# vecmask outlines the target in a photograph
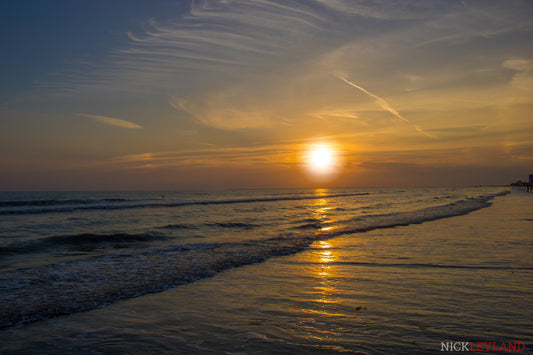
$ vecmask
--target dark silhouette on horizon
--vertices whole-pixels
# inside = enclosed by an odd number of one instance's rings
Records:
[[[527,192],[532,192],[533,188],[533,174],[530,174],[529,176],[529,180],[528,182],[520,181],[520,180],[510,184],[510,186],[516,187],[520,187],[525,188]]]

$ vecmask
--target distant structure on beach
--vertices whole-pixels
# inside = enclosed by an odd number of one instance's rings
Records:
[[[520,181],[520,180],[516,182],[511,184],[511,186],[517,187],[521,187],[526,189],[526,191],[531,192],[533,188],[533,174],[530,174],[529,176],[529,180],[528,182]]]

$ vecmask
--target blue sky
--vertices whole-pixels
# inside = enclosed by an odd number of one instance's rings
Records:
[[[0,2],[1,49],[0,66],[1,163],[7,172],[0,178],[0,189],[152,189],[181,188],[442,185],[508,183],[532,172],[533,124],[531,118],[533,82],[533,4],[529,1],[268,1],[264,0],[190,1],[5,1]],[[312,145],[325,142],[335,147],[340,165],[333,177],[317,180],[305,172],[305,156]]]

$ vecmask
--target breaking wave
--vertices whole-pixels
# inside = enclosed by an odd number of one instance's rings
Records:
[[[110,246],[116,248],[128,246],[134,243],[145,242],[149,242],[158,239],[168,239],[164,233],[151,232],[149,233],[132,234],[128,233],[102,234],[84,233],[85,234],[54,236],[43,238],[37,240],[17,242],[10,245],[0,247],[0,256],[32,253],[41,252],[52,249],[62,248],[77,249],[85,250]]]

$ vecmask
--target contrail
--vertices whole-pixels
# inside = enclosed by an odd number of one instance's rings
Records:
[[[383,99],[360,86],[348,80],[340,74],[338,73],[337,72],[336,76],[343,81],[349,85],[363,92],[376,100],[376,101],[384,110],[388,111],[404,122],[410,123],[408,120],[401,116],[401,114],[393,108]]]
[[[415,130],[431,138],[435,138],[436,137],[424,131],[420,126],[412,124],[409,120],[405,118],[396,110],[392,107],[382,98],[370,92],[364,88],[352,82],[347,79],[340,73],[336,73],[336,77],[343,81],[349,85],[361,91],[371,97],[385,110],[391,113],[395,116],[402,121],[411,125],[415,128]]]
[[[94,120],[104,124],[114,126],[131,129],[138,129],[143,128],[143,127],[139,125],[132,122],[116,118],[98,115],[86,114],[81,113],[77,113],[78,116],[80,116],[93,119]]]

